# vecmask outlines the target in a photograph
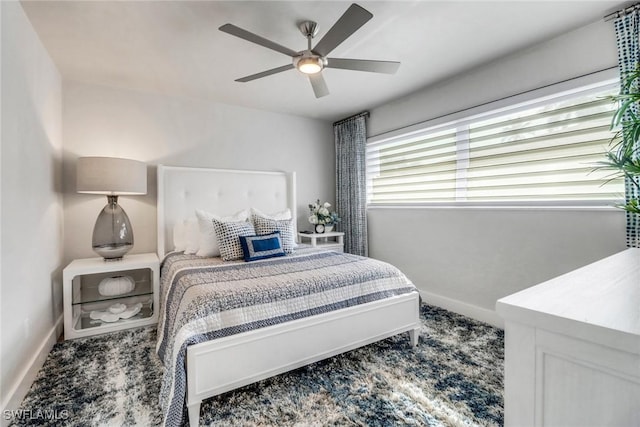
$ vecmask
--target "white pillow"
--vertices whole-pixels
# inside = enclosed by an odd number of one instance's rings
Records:
[[[185,251],[187,242],[186,239],[186,231],[184,221],[179,221],[174,225],[173,232],[174,251],[178,252]]]
[[[220,256],[220,249],[218,244],[218,240],[213,223],[213,219],[222,222],[236,222],[247,221],[249,213],[247,210],[242,210],[231,216],[223,217],[201,210],[196,210],[196,215],[198,220],[199,230],[199,247],[195,255],[202,257],[215,257]]]
[[[200,237],[199,227],[197,219],[193,218],[184,221],[186,241],[186,247],[184,253],[187,254],[194,254],[198,251],[199,247],[199,243]]]
[[[269,219],[276,220],[287,220],[292,218],[291,210],[288,207],[286,210],[272,214],[265,214],[257,209],[255,208],[251,208],[251,213],[252,217],[254,216],[258,216]]]

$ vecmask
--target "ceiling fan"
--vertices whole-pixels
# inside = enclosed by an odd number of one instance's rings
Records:
[[[336,58],[330,58],[326,56],[374,16],[369,11],[354,3],[345,12],[317,44],[312,49],[312,40],[318,32],[317,22],[305,21],[299,24],[298,28],[307,39],[307,49],[302,51],[295,51],[231,24],[222,25],[219,30],[284,54],[292,58],[292,63],[237,79],[236,82],[246,82],[289,70],[294,68],[308,76],[316,97],[319,98],[328,95],[329,91],[322,75],[323,68],[331,68],[391,74],[397,72],[400,62]]]

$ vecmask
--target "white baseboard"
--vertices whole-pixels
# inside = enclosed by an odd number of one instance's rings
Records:
[[[19,407],[30,388],[37,374],[43,365],[48,355],[62,333],[63,327],[63,317],[61,314],[52,328],[46,336],[38,349],[24,367],[19,378],[12,386],[4,402],[2,402],[2,412],[0,415],[0,426],[4,427],[8,426],[10,420],[5,419],[5,411],[10,411],[15,410]]]
[[[457,300],[428,292],[423,290],[419,290],[421,296],[423,301],[428,304],[437,306],[448,310],[494,326],[499,328],[504,329],[504,321],[495,311],[480,307]]]

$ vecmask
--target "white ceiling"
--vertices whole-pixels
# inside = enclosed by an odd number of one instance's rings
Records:
[[[402,61],[398,74],[389,75],[331,69],[323,71],[331,95],[316,100],[306,77],[294,69],[247,83],[236,83],[234,79],[290,63],[289,57],[218,31],[220,25],[231,23],[295,50],[303,50],[307,43],[295,25],[299,21],[309,19],[317,21],[320,27],[318,41],[348,7],[351,2],[335,1],[194,1],[145,1],[141,2],[103,1],[22,1],[23,7],[45,46],[65,79],[172,95],[210,99],[220,102],[329,120],[335,120],[384,103],[491,60],[600,19],[606,14],[621,7],[620,1],[505,1],[497,2],[475,1],[367,1],[358,3],[375,15],[370,21],[331,53],[332,57]]]

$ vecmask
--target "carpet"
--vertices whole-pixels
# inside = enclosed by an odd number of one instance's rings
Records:
[[[201,413],[201,425],[245,426],[250,425],[327,425],[384,426],[399,425],[442,426],[503,425],[503,331],[433,306],[421,305],[422,328],[419,346],[412,350],[406,333],[203,401]],[[156,327],[145,327],[100,336],[56,343],[19,410],[13,413],[12,425],[97,426],[147,426],[161,424],[161,414],[157,399],[163,368],[155,353]]]

